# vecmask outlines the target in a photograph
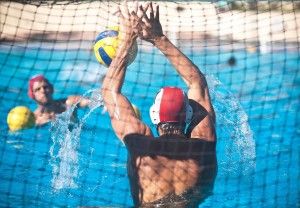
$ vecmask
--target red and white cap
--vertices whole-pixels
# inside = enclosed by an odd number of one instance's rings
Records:
[[[42,75],[36,75],[32,77],[31,77],[28,84],[28,96],[33,99],[34,99],[33,86],[35,82],[37,82],[44,81],[48,83],[52,91],[53,89],[53,87],[51,83]]]
[[[185,122],[186,124],[190,123],[192,118],[193,112],[192,108],[189,104],[188,98],[182,89],[175,87],[163,87],[157,95],[154,103],[150,108],[150,116],[152,123],[156,125],[163,122]]]

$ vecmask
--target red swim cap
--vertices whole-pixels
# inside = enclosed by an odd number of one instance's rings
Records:
[[[157,125],[158,124],[162,122],[181,122],[190,123],[192,117],[193,111],[190,105],[187,97],[183,90],[179,88],[175,87],[165,87],[160,90],[160,91],[156,96],[154,104],[151,106],[150,111],[150,115],[152,123]]]
[[[47,82],[50,86],[53,91],[53,88],[49,81],[42,75],[35,75],[37,76],[33,76],[29,81],[28,88],[28,96],[33,99],[34,99],[33,88],[34,83],[37,82],[43,81]]]

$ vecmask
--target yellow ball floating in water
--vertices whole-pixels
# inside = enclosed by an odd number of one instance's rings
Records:
[[[107,67],[110,65],[113,59],[116,55],[116,53],[119,43],[119,27],[115,26],[116,27],[111,27],[111,28],[100,33],[96,38],[94,46],[94,53],[96,58],[99,63]],[[135,59],[136,58],[138,49],[137,42],[135,41],[129,52],[128,65],[130,65]]]
[[[10,110],[7,117],[7,123],[10,130],[11,131],[16,131],[24,129],[33,127],[35,124],[35,118],[33,112],[28,108],[24,106],[17,106]]]

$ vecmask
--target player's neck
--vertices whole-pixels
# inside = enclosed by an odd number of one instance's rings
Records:
[[[53,100],[50,101],[46,103],[38,103],[38,110],[41,112],[55,112],[55,110],[57,107],[57,105],[55,101]]]

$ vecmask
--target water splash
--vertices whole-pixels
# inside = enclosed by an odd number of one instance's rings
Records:
[[[90,90],[84,94],[83,97],[88,98],[89,97],[90,101],[88,108],[88,112],[81,118],[74,119],[74,114],[77,109],[77,105],[80,101],[74,105],[69,109],[63,113],[57,116],[55,120],[51,124],[51,138],[53,143],[49,150],[51,158],[50,163],[52,167],[52,171],[53,177],[52,182],[52,186],[55,190],[59,190],[65,188],[77,188],[76,180],[78,177],[79,162],[78,161],[78,151],[80,144],[80,138],[81,130],[87,119],[92,112],[97,108],[103,105],[101,94],[96,90]],[[91,93],[91,97],[87,96]]]
[[[217,120],[217,127],[218,147],[217,149],[219,169],[219,173],[226,175],[230,174],[231,176],[236,175],[245,174],[243,175],[251,174],[255,167],[255,158],[256,154],[255,149],[255,144],[252,131],[248,122],[248,117],[238,100],[232,93],[228,91],[222,83],[214,77],[210,76],[207,76],[207,80],[210,86],[212,99],[216,101],[214,104]]]

